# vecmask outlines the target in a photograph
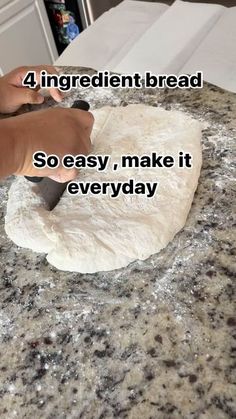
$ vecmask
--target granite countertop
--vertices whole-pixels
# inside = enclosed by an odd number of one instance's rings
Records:
[[[79,274],[59,271],[49,265],[44,255],[19,248],[8,239],[4,231],[4,219],[8,189],[12,179],[0,181],[0,392],[0,418],[43,418],[50,419],[77,418],[94,419],[117,418],[168,419],[170,418],[213,419],[235,418],[236,414],[235,357],[236,346],[234,280],[236,271],[235,250],[235,216],[236,106],[236,96],[206,83],[203,89],[194,91],[122,90],[100,89],[96,91],[75,91],[66,98],[62,106],[69,106],[78,97],[89,100],[93,108],[105,105],[123,105],[140,102],[169,109],[181,109],[203,123],[203,165],[198,189],[185,227],[165,249],[144,262],[137,261],[126,268],[105,273]],[[45,106],[53,106],[50,99]],[[74,72],[83,71],[75,67]]]

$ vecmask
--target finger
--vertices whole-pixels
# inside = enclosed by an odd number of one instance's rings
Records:
[[[26,75],[29,71],[35,71],[36,75],[36,80],[39,84],[40,78],[40,72],[44,70],[51,74],[59,74],[58,70],[53,66],[45,65],[42,65],[38,66],[23,66],[18,68],[14,70],[10,73],[8,74],[9,80],[10,83],[17,87],[21,87],[22,86],[22,82]]]
[[[44,70],[48,73],[51,74],[58,74],[58,70],[53,66],[45,65],[41,65],[43,66],[36,66],[20,67],[20,68],[13,71],[9,76],[9,82],[16,87],[22,87],[22,83],[28,71],[34,71],[35,73],[35,79],[38,87],[40,83],[40,72]],[[48,90],[53,99],[57,102],[61,102],[63,99],[63,93],[61,92],[56,88],[49,88]],[[37,86],[36,89],[37,91]]]
[[[44,97],[37,92],[38,91],[31,90],[27,88],[15,88],[14,91],[15,104],[20,106],[24,104],[42,104],[44,101]]]
[[[40,72],[44,70],[48,72],[46,73],[53,74],[58,74],[58,72],[56,68],[52,66],[40,66],[32,68],[32,71],[35,71],[36,78],[36,82],[37,82],[39,86],[40,80]],[[63,94],[59,89],[52,87],[47,89],[52,98],[57,102],[61,102],[63,99]]]
[[[46,70],[48,74],[59,74],[58,70],[53,66],[49,66],[47,65],[45,66],[39,66],[35,67],[33,71],[37,72],[36,73],[36,79],[37,83],[40,83],[40,73],[42,70]],[[64,97],[62,92],[56,88],[52,88],[54,87],[47,89],[53,99],[57,102],[61,102],[63,100],[63,96]]]
[[[61,102],[63,99],[64,98],[63,93],[58,90],[59,89],[53,88],[49,88],[48,90],[52,98],[57,102]]]
[[[57,68],[53,66],[49,65],[42,65],[34,67],[36,72],[38,70],[40,71],[45,70],[49,73],[52,74],[59,74],[59,72]]]

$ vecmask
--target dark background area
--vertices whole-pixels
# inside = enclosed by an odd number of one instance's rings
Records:
[[[59,55],[60,55],[69,44],[69,42],[66,44],[61,42],[58,35],[58,28],[53,16],[53,12],[50,6],[54,3],[53,2],[49,0],[44,0],[44,2],[47,12],[51,27],[56,45]],[[83,28],[77,3],[77,1],[73,0],[66,0],[65,2],[65,6],[66,10],[68,10],[73,13],[75,19],[75,23],[76,23],[79,29],[80,33],[82,32]]]

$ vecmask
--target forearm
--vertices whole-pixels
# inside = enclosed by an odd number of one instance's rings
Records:
[[[10,117],[6,119],[0,120],[0,178],[6,177],[15,173],[17,169],[16,167],[15,150],[15,136],[14,123]]]

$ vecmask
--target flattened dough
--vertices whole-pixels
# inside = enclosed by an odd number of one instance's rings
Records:
[[[105,195],[69,196],[66,192],[53,212],[46,211],[42,200],[35,191],[35,187],[23,178],[16,179],[10,188],[5,225],[6,233],[17,245],[39,252],[47,253],[47,260],[60,270],[90,273],[120,268],[137,259],[143,260],[164,248],[184,225],[190,208],[197,185],[201,166],[201,131],[199,123],[180,112],[164,110],[144,105],[130,105],[126,107],[105,107],[94,111],[95,123],[92,139],[95,154],[111,154],[111,162],[118,161],[121,155],[134,154],[140,155],[155,153],[160,154],[169,154],[177,158],[179,151],[191,152],[194,166],[190,169],[169,168],[129,169],[113,172],[111,166],[105,173],[94,170],[81,171],[77,181],[126,181],[130,178],[140,181],[159,181],[157,193],[152,199],[142,196],[120,195],[116,200]]]

